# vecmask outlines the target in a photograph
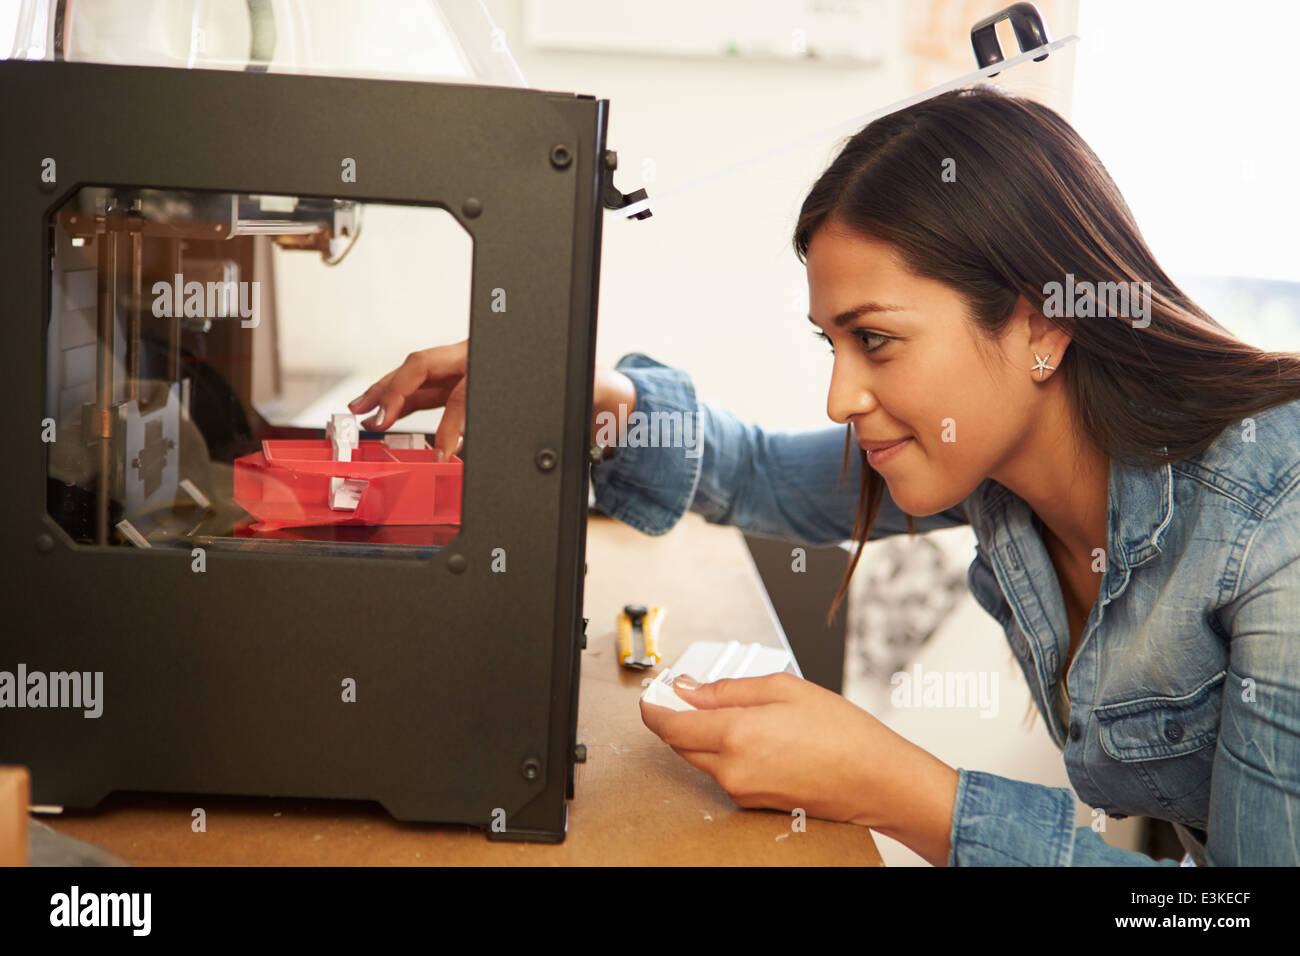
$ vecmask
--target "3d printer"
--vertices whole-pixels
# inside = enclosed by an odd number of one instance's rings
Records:
[[[113,790],[376,799],[396,818],[474,824],[496,839],[563,840],[578,747],[576,729],[592,386],[602,209],[638,200],[613,188],[614,154],[605,148],[607,102],[587,96],[502,87],[210,70],[11,60],[0,64],[0,108],[8,123],[0,166],[7,211],[0,232],[8,333],[0,416],[9,449],[0,556],[0,668],[47,675],[103,674],[98,717],[28,694],[0,708],[0,761],[30,766],[34,803],[90,808]],[[357,244],[363,206],[449,214],[472,241],[466,441],[460,458],[434,464],[423,437],[357,434],[345,419],[286,412],[275,284],[280,256],[313,256],[325,270]],[[342,310],[317,316],[319,336],[334,335],[355,318]],[[508,289],[508,311],[491,306]]]

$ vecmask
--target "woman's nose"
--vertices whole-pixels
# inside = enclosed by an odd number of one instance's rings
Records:
[[[841,367],[841,363],[837,362],[832,374],[827,403],[827,412],[830,419],[839,424],[847,424],[854,419],[872,410],[877,403],[867,383],[859,373],[846,367]]]

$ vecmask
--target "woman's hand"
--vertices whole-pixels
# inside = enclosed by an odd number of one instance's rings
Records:
[[[465,429],[468,339],[456,343],[411,353],[399,367],[368,388],[361,396],[349,403],[349,410],[358,415],[375,410],[373,414],[361,423],[363,428],[382,431],[392,427],[398,420],[416,410],[446,407],[434,439],[434,448],[445,457],[460,450]],[[617,371],[598,367],[595,372],[593,390],[593,444],[597,444],[601,412],[612,414],[617,418],[620,405],[630,414],[635,408],[636,398],[635,386],[627,376]],[[611,457],[615,446],[603,447],[604,458]]]
[[[460,449],[465,426],[466,372],[468,343],[468,339],[450,345],[436,347],[409,354],[403,364],[371,386],[347,406],[357,416],[376,408],[375,413],[361,423],[364,428],[385,431],[407,414],[420,409],[446,407],[435,437],[434,448],[441,453],[440,461]]]
[[[808,816],[869,826],[901,841],[938,866],[946,863],[957,772],[895,733],[873,716],[837,694],[789,673],[754,678],[724,679],[690,689],[680,677],[673,689],[698,710],[681,712],[641,702],[643,722],[683,758],[715,779],[741,807],[791,810],[801,807]]]

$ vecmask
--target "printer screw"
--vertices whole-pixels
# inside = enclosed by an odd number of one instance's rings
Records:
[[[453,573],[463,573],[467,567],[467,558],[462,554],[452,554],[448,560],[448,568]]]
[[[524,777],[529,780],[535,779],[540,775],[541,769],[541,762],[536,758],[530,757],[524,761],[521,769]]]
[[[482,213],[483,207],[481,200],[475,197],[469,197],[462,203],[462,212],[468,218],[476,218]]]
[[[608,148],[604,154],[603,159],[606,169],[613,171],[617,169],[618,163],[617,152]]]
[[[537,466],[541,471],[548,472],[554,469],[557,459],[556,452],[552,449],[547,448],[542,450],[537,453],[535,460]]]
[[[35,545],[37,550],[43,553],[47,553],[53,550],[54,544],[53,538],[47,534],[41,534],[36,537]]]
[[[579,763],[585,763],[587,756],[587,746],[583,743],[579,743],[574,747],[573,756],[575,761]]]
[[[550,150],[550,160],[553,166],[558,169],[563,169],[568,167],[572,161],[572,155],[568,147],[563,144],[557,144]]]

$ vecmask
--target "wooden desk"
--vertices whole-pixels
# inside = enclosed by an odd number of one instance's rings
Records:
[[[615,615],[626,602],[668,607],[661,636],[665,659],[670,662],[692,641],[738,638],[778,646],[785,643],[740,533],[688,514],[670,534],[652,538],[608,517],[593,515],[589,524],[584,614],[590,619],[589,644],[582,662],[578,740],[587,744],[588,760],[578,766],[565,843],[556,845],[489,842],[480,830],[461,826],[398,823],[372,802],[170,795],[113,794],[95,811],[71,811],[43,820],[62,833],[101,846],[132,864],[263,865],[882,865],[869,829],[807,818],[805,832],[794,833],[786,812],[739,809],[713,779],[679,757],[642,724],[637,701],[645,675],[618,667],[614,653]],[[206,810],[206,833],[193,833],[191,812],[197,806]]]

